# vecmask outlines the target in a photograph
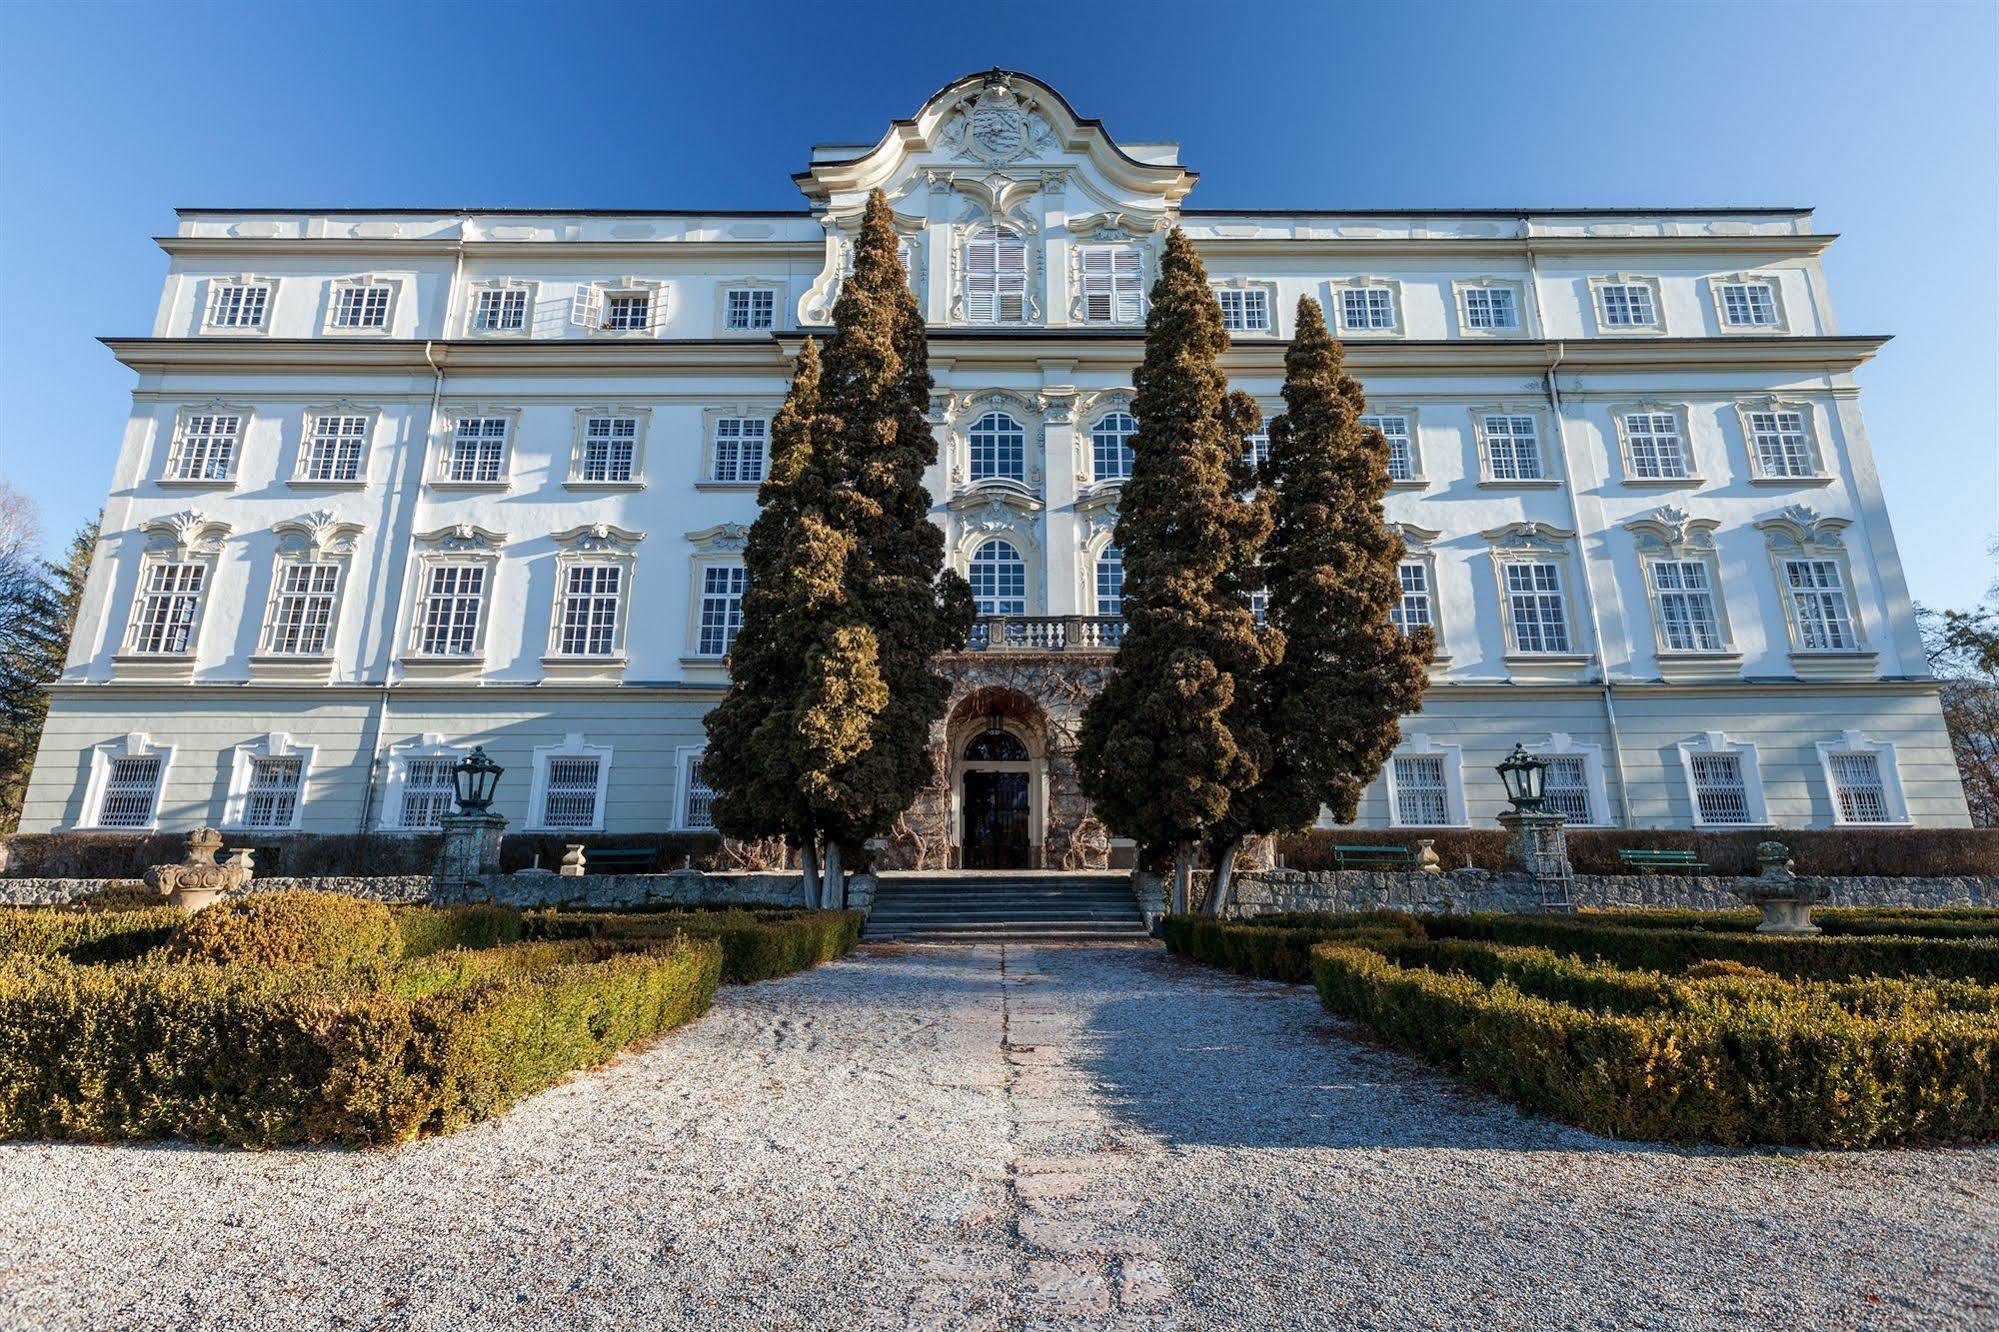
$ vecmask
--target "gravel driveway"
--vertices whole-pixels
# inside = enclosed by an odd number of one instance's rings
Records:
[[[1234,979],[1146,949],[877,949],[790,979],[726,991],[704,1020],[469,1131],[390,1152],[214,1151],[184,1147],[0,1146],[0,1325],[42,1328],[1063,1328],[1989,1326],[1999,1320],[1999,1150],[1832,1154],[1677,1151],[1620,1144],[1533,1119],[1357,1041],[1304,988]]]

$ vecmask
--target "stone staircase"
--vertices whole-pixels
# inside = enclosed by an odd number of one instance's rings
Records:
[[[865,941],[950,944],[1019,943],[1129,944],[1147,941],[1143,920],[1131,895],[1129,875],[1042,871],[947,871],[881,873],[864,935]]]

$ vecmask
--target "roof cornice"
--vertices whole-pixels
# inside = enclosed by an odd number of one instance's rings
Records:
[[[643,255],[658,257],[694,251],[703,259],[774,258],[822,261],[825,249],[822,241],[752,240],[691,241],[683,240],[583,241],[480,241],[344,238],[263,238],[156,236],[155,243],[169,255],[211,257],[231,256],[252,257],[307,256],[438,258],[455,256],[461,250],[468,258],[515,256],[573,259],[629,259]]]
[[[1777,234],[1767,235],[1606,237],[1602,236],[1304,238],[1191,237],[1200,253],[1213,256],[1316,257],[1345,254],[1360,257],[1532,254],[1551,257],[1739,254],[1801,256],[1821,255],[1837,238],[1836,234]]]

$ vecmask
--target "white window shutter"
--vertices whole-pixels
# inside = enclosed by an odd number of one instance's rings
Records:
[[[599,326],[601,322],[599,289],[593,285],[586,285],[578,288],[572,306],[572,322],[583,327],[590,328]]]
[[[999,318],[1001,322],[1014,323],[1024,322],[1026,315],[1026,246],[1020,239],[1009,236],[998,237],[996,249],[997,274],[999,289]]]
[[[966,253],[966,317],[973,322],[993,322],[998,316],[997,255],[999,238],[993,232],[980,232],[968,242]]]
[[[1113,251],[1115,303],[1114,318],[1120,322],[1137,322],[1141,316],[1143,271],[1141,253],[1136,247],[1128,246]]]
[[[1113,251],[1109,247],[1092,246],[1081,249],[1081,262],[1085,320],[1093,322],[1108,322],[1114,317],[1114,295]]]

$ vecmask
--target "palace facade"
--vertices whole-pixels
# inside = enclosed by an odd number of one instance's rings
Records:
[[[1432,689],[1360,815],[1370,827],[1481,826],[1504,805],[1492,765],[1518,740],[1549,755],[1555,803],[1577,824],[1638,827],[1967,824],[1967,811],[1918,637],[1852,375],[1886,340],[1839,331],[1820,260],[1832,239],[1792,208],[1324,211],[1189,207],[1196,179],[1170,143],[1119,142],[1033,77],[997,71],[954,81],[874,142],[822,144],[795,178],[806,206],[793,212],[264,208],[181,210],[153,329],[106,344],[138,377],[77,634],[33,774],[23,830],[177,829],[208,821],[240,834],[424,829],[445,809],[449,764],[477,742],[508,768],[498,807],[518,830],[644,832],[706,826],[702,717],[722,691],[743,588],[741,552],[793,354],[830,317],[866,192],[882,187],[894,204],[910,279],[932,327],[935,516],[984,613],[971,647],[943,663],[956,683],[933,788],[891,842],[904,863],[1074,864],[1092,851],[1072,760],[1077,720],[1120,634],[1121,561],[1112,541],[1147,294],[1166,229],[1182,226],[1202,251],[1234,340],[1226,370],[1274,414],[1297,298],[1321,301],[1394,453],[1388,511],[1408,542],[1399,619],[1437,630]]]

